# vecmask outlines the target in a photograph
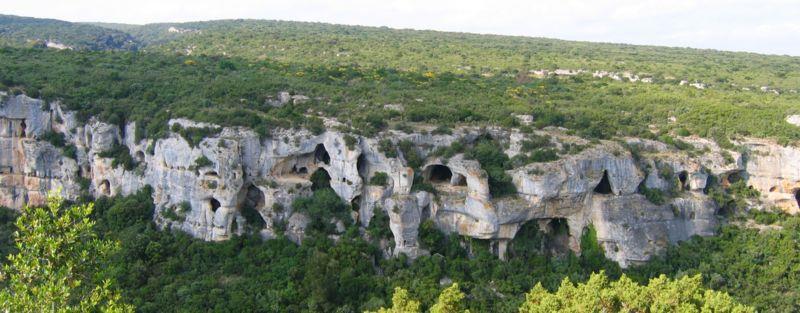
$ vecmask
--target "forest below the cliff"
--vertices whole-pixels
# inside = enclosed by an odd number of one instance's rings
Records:
[[[731,225],[723,226],[719,236],[693,239],[670,248],[661,256],[644,265],[623,270],[604,256],[591,229],[583,234],[582,254],[553,255],[546,243],[552,239],[538,231],[536,223],[527,223],[510,245],[510,258],[503,262],[490,252],[486,241],[442,233],[431,224],[422,224],[420,242],[433,253],[411,262],[404,257],[384,259],[379,246],[380,240],[391,240],[387,217],[379,212],[367,230],[372,240],[363,239],[357,225],[351,225],[335,244],[328,236],[330,230],[321,214],[316,216],[314,228],[302,245],[296,245],[284,237],[266,241],[255,235],[238,236],[224,242],[206,242],[181,233],[160,231],[152,221],[151,189],[146,189],[132,196],[97,199],[90,218],[97,222],[94,229],[101,239],[119,242],[119,247],[98,268],[92,279],[112,279],[123,300],[142,312],[162,312],[166,307],[182,312],[214,311],[285,312],[359,312],[391,306],[394,288],[402,288],[424,308],[430,308],[450,282],[457,282],[463,294],[458,306],[473,312],[516,312],[526,301],[525,295],[538,284],[550,291],[558,289],[566,277],[575,282],[586,282],[592,273],[604,272],[612,282],[624,275],[643,285],[662,274],[675,279],[701,275],[699,287],[727,292],[737,301],[763,312],[792,312],[800,305],[800,217],[761,213],[750,218],[776,229],[765,231]],[[321,188],[312,197],[295,200],[303,209],[334,213],[350,209],[328,188]],[[9,209],[0,209],[0,252],[3,258],[15,251],[11,238],[17,213]],[[672,299],[677,296],[668,287],[656,291]]]
[[[159,139],[169,134],[168,120],[179,117],[226,126],[247,126],[266,138],[277,128],[322,130],[324,117],[343,121],[342,132],[371,136],[388,129],[407,130],[430,125],[443,134],[460,125],[518,127],[526,133],[547,127],[564,127],[569,134],[593,140],[630,136],[657,140],[679,149],[689,149],[680,137],[697,136],[713,139],[722,147],[735,150],[734,140],[745,137],[768,138],[786,146],[800,143],[800,127],[785,122],[787,116],[800,114],[800,58],[707,50],[566,41],[562,40],[275,21],[238,20],[140,25],[76,23],[0,15],[0,91],[60,102],[83,122],[93,117],[117,125],[136,121],[136,136]],[[761,312],[792,312],[800,309],[800,217],[771,212],[744,212],[747,187],[735,185],[711,194],[721,207],[730,208],[716,237],[694,238],[674,246],[646,264],[624,269],[606,258],[591,227],[582,235],[581,254],[557,253],[547,244],[568,229],[558,227],[555,234],[544,235],[533,221],[524,225],[510,245],[508,260],[501,260],[491,252],[487,241],[440,232],[431,222],[420,226],[420,243],[430,254],[412,261],[403,256],[386,259],[380,245],[393,240],[387,215],[377,209],[374,220],[364,230],[353,224],[334,242],[327,217],[352,211],[328,186],[294,202],[294,209],[315,213],[307,239],[298,246],[283,236],[267,241],[251,233],[221,242],[206,242],[182,233],[160,230],[153,221],[152,189],[147,188],[134,195],[81,199],[78,203],[95,203],[88,219],[97,223],[91,229],[99,239],[116,243],[114,249],[87,278],[87,286],[98,286],[107,279],[120,294],[120,299],[140,312],[178,311],[183,312],[364,312],[389,307],[402,294],[424,310],[438,306],[447,294],[457,299],[455,307],[476,312],[515,312],[535,306],[525,294],[541,297],[571,288],[563,280],[595,286],[601,271],[611,282],[630,280],[645,287],[661,275],[678,282],[699,278],[695,291],[714,290],[731,295],[720,303],[741,303]],[[19,252],[14,242],[16,211],[0,207],[0,260]],[[502,176],[512,161],[489,144],[465,152]],[[653,284],[655,294],[673,295],[678,288]],[[207,134],[174,129],[197,141]],[[532,124],[524,127],[515,115],[531,115]],[[280,92],[299,97],[281,104]],[[545,155],[529,162],[558,159],[558,155]],[[48,42],[66,45],[67,49],[48,48]],[[446,292],[456,282],[462,294]],[[595,73],[634,76],[617,79]],[[659,195],[646,195],[653,203]],[[0,287],[9,287],[2,276]]]

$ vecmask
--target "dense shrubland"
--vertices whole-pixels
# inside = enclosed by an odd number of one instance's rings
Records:
[[[331,49],[327,43],[304,42],[303,35],[310,29],[331,30],[334,34],[320,33],[325,36],[343,36],[351,39],[334,40],[334,46],[347,42],[353,51],[356,44],[389,38],[393,35],[449,38],[469,41],[482,36],[439,33],[367,29],[359,36],[341,34],[344,28],[335,26],[278,23],[268,28],[273,40],[292,40],[300,51],[279,50],[292,55],[286,58],[268,53],[258,57],[243,53],[229,53],[223,57],[211,52],[177,55],[154,47],[146,52],[100,52],[10,48],[0,48],[0,89],[50,100],[59,99],[71,109],[77,110],[82,121],[93,115],[115,124],[138,121],[137,128],[147,137],[160,137],[166,135],[168,118],[183,117],[226,125],[249,126],[266,136],[273,127],[304,127],[320,132],[321,121],[307,114],[336,117],[351,124],[354,132],[369,136],[392,125],[423,123],[451,126],[461,124],[520,126],[512,114],[533,114],[535,127],[563,126],[586,138],[606,138],[629,135],[668,140],[665,134],[698,135],[717,139],[722,143],[737,136],[771,137],[786,143],[800,140],[800,129],[783,121],[787,115],[800,113],[798,94],[788,92],[778,95],[723,86],[701,90],[671,82],[633,83],[593,78],[588,74],[567,78],[535,78],[517,74],[538,67],[530,64],[509,63],[505,74],[487,75],[446,65],[447,58],[434,59],[420,52],[413,52],[416,57],[402,62],[416,62],[427,66],[402,66],[391,62],[397,58],[381,58],[386,63],[379,63],[368,54],[350,62],[340,63],[326,53],[317,58],[314,49]],[[797,58],[716,52],[710,54],[728,62],[701,65],[709,58],[693,59],[698,51],[674,49],[610,45],[609,51],[642,51],[634,54],[623,53],[629,67],[656,67],[685,62],[690,64],[675,65],[676,76],[695,68],[705,75],[719,75],[746,81],[750,75],[756,85],[784,85],[788,88],[800,88],[793,70],[781,75],[785,69],[798,66]],[[495,56],[478,58],[474,62],[512,62],[503,57],[519,48],[515,41],[523,42],[532,49],[562,51],[559,46],[577,46],[571,50],[579,55],[608,45],[491,36],[480,45],[496,44]],[[225,46],[244,51],[263,38],[251,33],[245,22],[240,28],[230,26],[219,31],[185,36],[201,49],[214,44],[208,40],[236,38],[238,43]],[[309,96],[308,101],[276,108],[271,105],[280,91]],[[410,53],[418,50],[391,45],[378,49],[375,53]],[[547,52],[554,59],[575,57],[570,53],[558,54]],[[383,109],[385,104],[399,104],[403,110]],[[548,151],[542,150],[537,159],[549,159]],[[409,40],[409,44],[418,45],[432,40]],[[552,62],[566,68],[571,62]],[[651,125],[660,131],[655,135],[649,131]],[[480,53],[467,49],[466,56]],[[672,61],[655,63],[661,57]],[[493,71],[497,66],[484,66]]]

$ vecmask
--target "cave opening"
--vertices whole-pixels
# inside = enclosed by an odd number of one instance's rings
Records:
[[[22,120],[20,124],[20,132],[21,136],[19,137],[26,137],[26,125],[25,120]]]
[[[360,209],[361,198],[360,196],[356,196],[351,202],[351,207],[353,211],[359,211]]]
[[[298,174],[307,174],[308,172],[308,171],[307,167],[300,167],[297,171]]]
[[[453,174],[451,170],[446,166],[437,164],[435,165],[431,165],[427,170],[427,178],[428,182],[433,183],[448,183],[451,181]]]
[[[210,198],[209,203],[210,207],[212,212],[216,212],[221,206],[220,202],[216,199],[214,198]]]
[[[612,193],[612,189],[608,175],[607,171],[605,170],[604,169],[602,179],[594,189],[594,192],[600,194],[610,194]]]
[[[136,152],[136,160],[139,162],[144,162],[145,160],[145,155],[143,151],[140,151]]]
[[[365,154],[361,153],[363,154],[360,154],[357,160],[357,170],[359,174],[362,178],[368,176],[367,169],[367,162]]]
[[[211,177],[218,177],[218,173],[215,171],[208,171],[207,173],[206,171],[204,175]]]
[[[253,185],[249,185],[246,189],[245,194],[244,201],[243,199],[242,207],[256,209],[256,210],[261,209],[265,207],[265,196],[263,192],[257,187]]]
[[[678,176],[680,183],[681,190],[682,188],[683,190],[686,186],[687,185],[688,173],[687,171],[681,171]]]
[[[315,160],[318,162],[322,162],[327,165],[331,164],[330,163],[330,156],[323,144],[322,145],[321,143],[316,146],[315,151]]]
[[[452,179],[451,178],[451,183],[455,186],[467,186],[467,184],[465,176],[462,175],[457,173],[454,173]]]
[[[724,178],[725,185],[728,185],[733,184],[743,179],[742,174],[738,171],[737,171],[727,174]]]
[[[800,208],[800,189],[796,189],[794,194],[796,202],[799,208]]]
[[[111,188],[110,183],[108,180],[102,180],[100,184],[99,185],[99,189],[100,193],[104,195],[109,196],[111,192]]]
[[[331,179],[329,173],[323,168],[319,168],[311,175],[310,180],[312,183],[312,187],[311,187],[314,191],[330,187],[330,181]]]

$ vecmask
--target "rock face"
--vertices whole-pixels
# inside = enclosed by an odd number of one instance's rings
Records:
[[[492,248],[502,259],[508,245],[523,224],[536,221],[546,231],[553,225],[567,225],[566,247],[580,253],[580,236],[591,224],[607,256],[625,266],[648,260],[668,245],[695,235],[712,236],[717,225],[715,203],[703,192],[715,176],[723,185],[742,179],[763,195],[755,207],[779,207],[790,213],[797,213],[800,200],[800,149],[754,139],[737,143],[751,151],[746,155],[721,149],[708,140],[686,137],[686,141],[704,152],[694,156],[653,141],[627,137],[623,145],[612,140],[590,143],[555,129],[536,132],[553,137],[557,145],[580,144],[588,148],[551,162],[533,163],[507,171],[518,194],[494,199],[489,190],[488,175],[478,162],[457,154],[445,160],[432,152],[455,142],[470,143],[484,133],[506,144],[509,157],[520,154],[520,144],[528,135],[515,130],[460,128],[448,135],[386,131],[377,138],[351,137],[330,128],[321,134],[294,130],[275,130],[270,138],[261,138],[250,129],[218,126],[181,119],[170,120],[184,129],[213,128],[217,133],[193,144],[174,132],[162,139],[135,141],[135,125],[129,124],[122,129],[93,119],[79,124],[73,112],[63,111],[58,103],[49,104],[23,96],[2,96],[0,104],[0,205],[20,209],[25,203],[42,204],[48,190],[60,188],[62,195],[71,200],[86,192],[94,196],[129,195],[148,185],[152,187],[156,223],[165,228],[178,229],[205,240],[222,240],[247,231],[248,218],[262,218],[264,227],[256,230],[266,239],[282,233],[299,244],[311,219],[304,212],[293,212],[291,204],[294,198],[311,195],[312,177],[318,170],[326,172],[333,190],[344,201],[353,205],[353,220],[362,226],[368,226],[376,209],[385,211],[395,240],[387,252],[415,257],[428,253],[418,243],[420,223],[430,219],[443,231],[492,241]],[[412,191],[415,173],[399,151],[381,151],[380,140],[411,141],[425,161],[416,174],[434,191]],[[138,164],[128,171],[103,155],[104,151],[118,150],[123,145]],[[675,195],[656,205],[639,192],[643,188],[670,191]],[[68,147],[54,147],[47,139],[62,134]],[[380,172],[387,176],[384,186],[365,183]],[[251,208],[259,214],[244,214]]]

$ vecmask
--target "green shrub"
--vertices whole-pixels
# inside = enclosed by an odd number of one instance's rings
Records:
[[[389,177],[387,176],[389,175],[384,172],[377,172],[373,174],[373,175],[370,179],[369,183],[370,185],[379,186],[384,186],[388,185]]]

